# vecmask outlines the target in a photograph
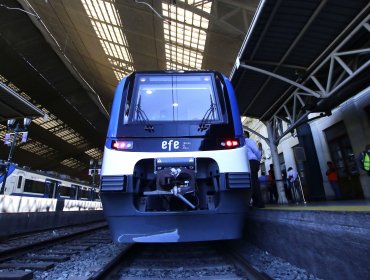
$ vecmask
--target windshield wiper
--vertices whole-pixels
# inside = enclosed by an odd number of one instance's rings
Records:
[[[216,104],[212,102],[212,97],[210,96],[211,103],[210,106],[205,113],[198,127],[198,131],[202,131],[208,129],[210,125],[210,120],[215,120],[215,114],[214,114],[216,110]]]
[[[146,114],[141,108],[141,97],[140,95],[138,103],[136,107],[135,114],[136,112],[136,120],[137,120],[141,122],[145,125],[144,128],[145,131],[153,132],[154,130],[154,128]]]

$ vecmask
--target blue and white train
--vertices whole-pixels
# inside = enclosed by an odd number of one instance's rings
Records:
[[[20,167],[15,164],[9,164],[7,175],[5,179],[5,164],[1,164],[2,169],[0,175],[0,188],[3,192],[3,194],[17,196],[41,198],[60,199],[77,200],[96,201],[100,201],[98,190],[90,185],[86,182],[73,180],[65,176],[61,176],[55,173],[40,171],[36,171]],[[5,181],[5,190],[4,187],[4,179]]]
[[[124,78],[118,85],[114,99],[104,152],[101,177],[101,198],[114,242],[185,242],[211,240],[234,239],[241,237],[242,232],[251,194],[250,172],[241,122],[234,91],[229,80],[217,71],[152,71],[148,72],[135,72]]]

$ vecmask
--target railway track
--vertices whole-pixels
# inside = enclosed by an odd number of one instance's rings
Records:
[[[58,263],[68,261],[73,254],[77,254],[98,244],[107,243],[111,242],[106,222],[80,226],[76,226],[68,228],[58,229],[15,237],[4,240],[0,243],[0,279],[32,279],[34,271],[43,271],[51,269]]]
[[[189,243],[152,244],[113,244],[105,224],[92,225],[88,228],[67,229],[63,231],[48,233],[40,233],[8,240],[0,244],[0,279],[74,279],[77,275],[82,279],[96,280],[105,279],[127,279],[131,280],[164,278],[169,279],[196,279],[201,278],[206,280],[215,279],[255,279],[260,280],[272,279],[257,271],[240,256],[226,249],[228,247],[215,242]],[[73,274],[71,270],[80,270],[79,274]],[[95,257],[97,262],[91,262],[91,256]],[[84,272],[82,278],[80,271]]]
[[[231,252],[217,244],[218,243],[206,243],[164,244],[136,244],[122,254],[106,266],[101,268],[97,273],[89,278],[89,280],[114,279],[126,279],[130,280],[147,279],[203,279],[207,280],[220,279],[241,279],[266,280],[271,278],[265,274],[257,271],[241,257],[236,254]]]

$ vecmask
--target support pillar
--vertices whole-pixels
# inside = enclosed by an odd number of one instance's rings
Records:
[[[282,179],[282,175],[278,154],[277,145],[274,140],[274,136],[272,127],[271,123],[267,122],[265,122],[265,124],[267,128],[268,140],[269,138],[268,144],[270,148],[271,152],[272,160],[274,167],[274,172],[277,189],[278,195],[278,203],[281,204],[287,204],[288,202],[287,198],[286,198],[284,186]]]

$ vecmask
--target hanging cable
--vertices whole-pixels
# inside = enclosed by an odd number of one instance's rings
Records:
[[[63,50],[61,46],[42,20],[35,10],[29,2],[28,0],[24,0],[25,4],[35,13],[30,13],[30,12],[19,9],[20,10],[25,12],[36,17],[48,34],[52,39],[61,53],[64,58],[69,64],[73,69],[74,71],[78,76],[84,83],[88,88],[92,95],[96,97],[96,101],[97,101],[102,112],[105,116],[109,118],[109,114],[110,115],[108,111],[105,107],[99,95],[86,80],[66,55]],[[50,84],[51,84],[31,63],[24,58],[29,65],[33,68]],[[65,100],[67,100],[67,98],[62,95]],[[1,6],[5,6],[1,4],[0,4]],[[70,103],[69,101],[66,102]]]
[[[160,18],[164,21],[169,22],[167,23],[171,24],[169,20],[166,19],[160,14],[148,3],[144,1],[135,0],[135,3],[140,4],[146,5],[147,6]]]
[[[0,7],[3,7],[10,10],[18,10],[22,12],[26,13],[35,17],[39,20],[40,20],[40,17],[37,15],[27,11],[20,8],[10,7],[3,4],[0,4]]]

